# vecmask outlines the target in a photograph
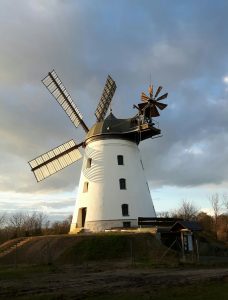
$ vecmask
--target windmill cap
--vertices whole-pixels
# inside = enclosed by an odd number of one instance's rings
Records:
[[[112,112],[103,120],[103,121],[95,123],[92,127],[87,134],[86,139],[86,141],[90,140],[94,138],[123,138],[129,139],[129,137],[127,138],[126,135],[133,132],[136,132],[136,124],[133,122],[134,118],[124,119],[120,119],[116,118]]]

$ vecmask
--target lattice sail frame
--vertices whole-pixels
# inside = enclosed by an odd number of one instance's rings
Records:
[[[69,141],[53,149],[34,159],[28,162],[38,182],[50,176],[68,166],[78,160],[82,158],[82,156],[79,150],[78,149],[78,145],[72,140]]]
[[[45,86],[61,106],[64,110],[72,122],[77,128],[81,122],[83,117],[78,108],[73,101],[70,95],[67,91],[61,80],[59,78],[55,71],[53,69],[53,71],[48,73],[48,74],[42,81]]]
[[[110,75],[108,75],[103,92],[98,105],[95,112],[95,116],[97,117],[97,121],[99,122],[104,120],[106,114],[108,109],[111,102],[116,89],[116,84],[114,80],[112,79]]]

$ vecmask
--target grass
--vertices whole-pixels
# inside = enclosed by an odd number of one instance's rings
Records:
[[[1,266],[0,271],[0,283],[2,279],[3,280],[20,279],[28,278],[32,276],[42,276],[42,274],[52,273],[56,271],[57,271],[57,267],[53,265],[25,265],[27,266],[11,267],[5,266]]]
[[[159,259],[166,249],[153,235],[144,233],[145,234],[134,234],[106,233],[104,234],[98,234],[90,236],[82,236],[77,238],[74,244],[70,246],[58,257],[57,262],[60,263],[71,263],[75,264],[93,261],[97,262],[102,261],[109,261],[122,260],[136,262],[140,264],[151,265],[161,263]],[[167,262],[168,264],[177,265],[177,255],[171,250],[166,256],[162,263]]]
[[[129,245],[128,240],[126,237],[119,235],[109,235],[105,236],[99,235],[94,236],[89,236],[85,238],[84,237],[79,241],[72,246],[66,249],[59,259],[59,261],[66,262],[70,261],[75,263],[85,261],[99,261],[112,258],[117,259],[121,258],[127,255],[127,250],[129,254]]]
[[[133,285],[129,288],[117,288],[116,292],[112,294],[108,294],[110,290],[101,290],[91,291],[80,296],[75,296],[71,290],[64,290],[51,292],[47,289],[46,291],[38,289],[36,294],[32,295],[27,295],[20,296],[18,293],[17,288],[12,286],[6,299],[0,296],[0,299],[40,300],[47,299],[53,300],[62,299],[100,300],[153,300],[198,300],[222,300],[227,299],[228,291],[228,278],[217,281],[217,280],[202,282],[195,284],[182,284],[180,279],[180,283],[176,282],[175,286],[169,285],[166,286],[162,285],[161,287],[152,285],[151,288],[147,285],[138,287]],[[0,287],[1,285],[1,280],[5,280],[26,282],[27,277],[36,281],[46,274],[61,273],[62,271],[59,266],[49,265],[35,265],[33,266],[30,265],[26,266],[18,266],[18,268],[0,267]],[[96,246],[99,250],[103,244]]]
[[[132,300],[168,300],[166,299],[173,300],[204,300],[202,299],[211,300],[222,300],[227,299],[228,289],[228,282],[211,282],[209,283],[204,283],[195,285],[191,285],[171,287],[165,287],[159,288],[138,292],[131,292],[119,293],[115,295],[100,295],[96,296],[94,295],[83,299],[86,300]]]
[[[76,263],[86,261],[99,261],[117,259],[122,259],[127,258],[129,259],[133,256],[142,260],[148,260],[150,254],[153,248],[157,248],[161,249],[162,247],[158,242],[153,236],[144,234],[140,235],[119,234],[112,233],[108,234],[99,234],[91,236],[82,237],[75,242],[75,244],[65,250],[63,254],[59,257],[58,261],[61,262],[68,263],[72,262]]]
[[[45,294],[25,296],[21,297],[17,297],[17,299],[24,300],[30,300],[28,299],[37,300],[44,300],[71,299],[96,300],[140,300],[180,300],[204,300],[202,299],[211,300],[222,300],[227,299],[228,289],[228,282],[208,282],[205,283],[190,285],[170,287],[154,288],[154,287],[149,290],[145,290],[133,292],[129,291],[123,292],[118,292],[112,295],[104,294],[103,293],[99,295],[94,294],[87,297],[83,296],[79,298],[76,297],[71,293],[68,294],[67,291],[63,291],[63,293],[59,294]],[[10,299],[9,297],[6,299]]]

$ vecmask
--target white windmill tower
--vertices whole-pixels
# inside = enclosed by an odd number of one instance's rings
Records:
[[[145,175],[138,147],[139,143],[144,140],[160,134],[160,129],[156,128],[152,118],[159,116],[158,108],[162,110],[168,105],[157,101],[167,98],[167,93],[157,98],[162,88],[158,88],[153,97],[153,87],[149,86],[149,97],[143,92],[141,96],[142,103],[133,106],[138,109],[138,113],[131,118],[125,119],[118,119],[111,113],[105,118],[117,85],[109,75],[108,77],[101,98],[95,113],[97,122],[89,129],[82,119],[82,115],[72,100],[58,76],[53,69],[42,81],[65,111],[75,126],[81,125],[86,133],[85,140],[78,144],[71,140],[29,162],[37,180],[40,181],[82,158],[82,156],[78,149],[80,147],[84,148],[84,155],[76,203],[71,226],[70,233],[74,233],[79,228],[84,228],[94,232],[117,227],[133,227],[137,226],[138,217],[155,217],[156,215]]]

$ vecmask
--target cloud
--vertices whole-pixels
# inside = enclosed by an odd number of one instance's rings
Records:
[[[13,2],[2,0],[0,15],[1,23],[0,30],[1,42],[0,63],[0,155],[0,190],[18,192],[27,194],[71,192],[78,183],[81,165],[80,161],[38,185],[29,169],[27,161],[73,138],[78,142],[82,141],[85,135],[81,128],[75,129],[67,117],[40,81],[50,70],[55,69],[83,115],[87,126],[92,126],[95,121],[94,114],[107,74],[111,73],[117,84],[117,90],[113,100],[113,112],[118,117],[127,117],[135,115],[131,105],[138,103],[140,93],[148,87],[150,75],[155,86],[162,85],[169,93],[168,108],[162,112],[159,121],[163,138],[143,142],[140,147],[148,180],[152,186],[200,186],[206,184],[223,184],[228,181],[227,165],[228,147],[227,94],[223,87],[227,82],[227,61],[228,46],[227,33],[228,21],[226,17],[228,6],[226,1],[213,2],[187,3],[160,1],[111,1],[98,0],[95,5],[91,5],[91,1],[31,1],[21,0],[17,7]]]
[[[226,77],[223,77],[223,82],[226,84],[228,84],[228,76],[224,76]]]
[[[57,194],[53,194],[49,193],[47,194],[43,193],[43,194],[39,193],[35,194],[29,193],[0,192],[1,201],[0,204],[0,213],[12,214],[16,212],[30,212],[28,213],[37,212],[42,212],[52,219],[56,218],[63,219],[73,213],[75,203],[76,195],[75,189],[72,193],[61,192]]]

